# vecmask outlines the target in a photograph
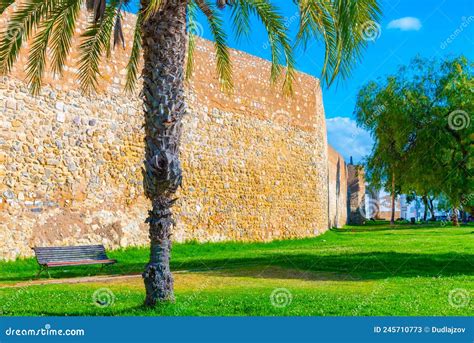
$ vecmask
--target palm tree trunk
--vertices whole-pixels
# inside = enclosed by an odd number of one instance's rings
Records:
[[[392,207],[391,213],[391,217],[390,224],[393,225],[395,224],[395,196],[396,198],[395,189],[395,175],[393,172],[392,177],[392,183],[391,202],[391,209]]]
[[[144,103],[145,127],[145,164],[143,169],[145,194],[151,200],[152,208],[147,219],[149,224],[150,252],[150,259],[143,274],[146,291],[145,306],[155,306],[158,301],[174,301],[173,278],[170,270],[171,230],[174,223],[172,216],[171,208],[175,200],[174,195],[182,180],[182,173],[179,157],[179,145],[182,128],[182,118],[186,111],[184,95],[184,69],[187,39],[186,28],[186,13],[187,1],[167,1],[162,8],[142,23],[142,41],[144,58],[142,95]],[[142,9],[148,5],[149,0],[141,0]]]

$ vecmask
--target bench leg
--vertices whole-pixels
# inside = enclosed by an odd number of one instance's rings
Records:
[[[35,277],[35,278],[39,278],[41,273],[42,273],[44,269],[42,268],[44,267],[40,267],[40,268]]]
[[[36,279],[37,277],[38,279],[43,271],[47,271],[48,275],[50,275],[48,270],[47,267],[43,266],[40,266],[40,269],[36,275]]]

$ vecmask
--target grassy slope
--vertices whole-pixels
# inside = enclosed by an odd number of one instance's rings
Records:
[[[462,307],[452,307],[447,300],[451,290],[460,288],[472,296],[474,289],[474,226],[459,228],[403,225],[394,229],[384,224],[371,226],[347,227],[343,230],[334,230],[316,238],[265,243],[176,244],[173,251],[172,270],[184,272],[176,273],[176,303],[149,310],[142,308],[143,286],[139,278],[111,282],[38,286],[0,289],[0,308],[5,314],[22,315],[257,315],[473,315],[473,301]],[[106,274],[131,274],[140,273],[147,258],[147,248],[135,248],[110,252],[110,256],[120,262],[106,270]],[[38,268],[33,258],[9,263],[0,263],[0,285],[29,280]],[[113,306],[102,308],[93,305],[92,293],[103,286],[112,290],[116,297]],[[98,267],[78,267],[67,270],[57,270],[52,273],[53,278],[98,274]],[[276,288],[285,288],[291,293],[292,302],[283,308],[272,306],[270,295]]]

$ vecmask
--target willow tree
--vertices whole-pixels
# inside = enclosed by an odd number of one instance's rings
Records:
[[[126,91],[132,90],[138,81],[140,60],[143,60],[141,92],[143,103],[145,135],[144,190],[151,203],[148,220],[151,245],[150,260],[143,274],[146,291],[145,305],[153,306],[159,301],[173,300],[173,280],[169,265],[171,245],[170,237],[173,224],[171,208],[175,200],[174,195],[181,183],[182,173],[179,157],[179,145],[182,128],[182,119],[186,112],[184,80],[192,74],[193,52],[196,42],[191,30],[200,11],[207,18],[215,45],[217,73],[223,90],[232,91],[231,63],[227,46],[221,10],[228,10],[228,17],[238,38],[250,34],[254,17],[260,20],[268,34],[271,53],[271,80],[281,84],[285,92],[291,93],[294,74],[293,48],[298,45],[305,45],[312,40],[320,40],[324,46],[324,63],[322,67],[322,78],[329,86],[339,75],[346,79],[367,44],[367,30],[376,26],[380,11],[377,0],[294,0],[294,6],[299,12],[299,29],[296,37],[289,38],[284,18],[272,0],[141,0],[137,17],[126,78]],[[30,89],[35,94],[40,92],[42,76],[47,66],[56,74],[60,74],[70,51],[80,11],[84,3],[90,12],[89,26],[81,33],[79,51],[79,78],[82,89],[86,92],[94,91],[98,83],[100,63],[103,57],[111,54],[112,45],[125,44],[122,29],[123,10],[131,0],[20,0],[10,13],[8,23],[0,39],[0,73],[5,74],[10,71],[17,58],[23,42],[32,40],[26,70]],[[0,13],[4,12],[16,0],[0,0]]]
[[[396,198],[400,193],[400,187],[403,183],[401,178],[405,178],[404,162],[406,158],[406,149],[412,144],[406,130],[407,124],[407,113],[399,82],[395,77],[389,77],[385,80],[373,81],[362,87],[358,94],[355,112],[357,124],[369,131],[374,139],[374,143],[371,154],[366,160],[366,175],[369,182],[378,189],[382,187],[391,194],[391,225],[395,225],[395,214]]]
[[[400,67],[395,76],[390,76],[377,82],[370,82],[360,90],[355,111],[358,124],[370,131],[375,141],[372,154],[368,159],[368,174],[376,184],[382,182],[387,190],[392,190],[392,204],[394,191],[420,195],[434,217],[433,197],[441,198],[451,206],[453,223],[458,226],[458,210],[472,211],[474,203],[474,127],[471,123],[471,114],[474,110],[472,99],[474,64],[463,56],[439,60],[416,57],[408,65]],[[392,222],[394,218],[392,210]]]

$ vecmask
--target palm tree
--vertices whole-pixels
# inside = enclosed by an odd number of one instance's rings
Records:
[[[304,45],[314,39],[324,42],[325,50],[322,78],[329,86],[339,74],[344,79],[358,60],[367,44],[364,34],[364,25],[376,23],[380,13],[377,0],[294,0],[300,19],[299,30],[293,44],[290,40],[284,18],[271,0],[160,0],[141,0],[127,70],[126,91],[132,90],[138,79],[139,61],[143,58],[141,96],[143,100],[145,132],[144,190],[152,205],[147,219],[151,244],[150,259],[143,274],[146,291],[145,305],[153,306],[159,301],[173,300],[173,280],[169,265],[171,245],[170,235],[173,224],[171,208],[175,200],[174,195],[183,180],[179,156],[179,145],[182,128],[182,118],[186,112],[184,82],[192,73],[195,38],[191,31],[199,11],[205,15],[214,38],[217,63],[217,73],[223,90],[232,91],[231,64],[220,10],[228,9],[237,37],[248,35],[251,31],[251,18],[256,17],[262,22],[268,34],[272,57],[271,80],[281,83],[285,92],[290,93],[294,76],[293,47]],[[112,45],[123,44],[122,13],[131,0],[20,0],[9,16],[8,24],[0,38],[0,74],[8,74],[17,58],[23,42],[32,41],[26,68],[28,83],[33,94],[39,93],[47,57],[53,72],[60,74],[70,51],[77,20],[84,2],[91,13],[89,26],[81,35],[78,77],[83,91],[90,92],[97,86],[99,65],[103,56],[110,54]],[[0,15],[16,1],[0,0]]]

